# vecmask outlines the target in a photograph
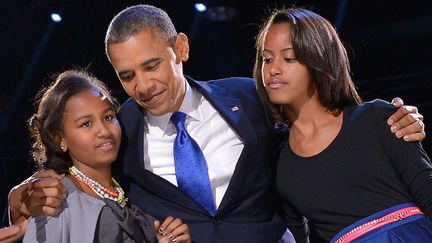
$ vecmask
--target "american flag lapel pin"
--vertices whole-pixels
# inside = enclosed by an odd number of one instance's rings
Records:
[[[239,107],[238,106],[235,106],[231,107],[231,109],[234,113],[235,112],[239,110]]]

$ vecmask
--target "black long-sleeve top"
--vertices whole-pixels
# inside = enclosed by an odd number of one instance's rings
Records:
[[[328,241],[342,229],[359,220],[374,213],[398,204],[409,202],[415,202],[431,219],[432,213],[432,168],[430,160],[418,142],[407,142],[394,136],[386,122],[388,118],[394,111],[393,106],[381,100],[377,100],[355,107],[345,108],[343,114],[343,122],[341,130],[331,144],[324,150],[318,154],[310,157],[301,157],[295,154],[287,144],[282,149],[277,168],[277,188],[284,206],[284,211],[289,228],[298,242],[305,242],[309,232],[311,236],[311,241]]]

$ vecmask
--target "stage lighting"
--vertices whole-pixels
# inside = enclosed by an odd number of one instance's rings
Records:
[[[196,3],[195,5],[195,9],[200,12],[203,12],[207,10],[207,9],[206,5],[205,5],[201,3]]]
[[[237,16],[237,12],[233,7],[227,6],[212,6],[214,7],[209,7],[208,11],[206,13],[206,17],[210,20],[219,22],[228,21],[232,19]]]
[[[51,15],[51,19],[53,22],[57,22],[57,23],[62,21],[62,17],[60,15],[56,13],[52,13]]]

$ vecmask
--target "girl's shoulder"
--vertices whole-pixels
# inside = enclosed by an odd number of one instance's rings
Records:
[[[397,109],[390,103],[386,101],[379,99],[374,99],[376,100],[369,101],[359,105],[346,108],[344,111],[350,119],[356,120],[364,122],[381,122],[388,119]]]

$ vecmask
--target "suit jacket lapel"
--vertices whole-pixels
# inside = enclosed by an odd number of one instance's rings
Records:
[[[237,192],[243,187],[242,179],[247,173],[244,169],[248,160],[247,155],[254,154],[252,150],[255,148],[257,139],[256,135],[253,131],[252,121],[248,117],[240,99],[228,96],[227,92],[224,88],[205,82],[200,82],[189,80],[190,85],[199,89],[204,96],[214,107],[237,134],[245,145],[236,165],[234,172],[229,185],[220,205],[219,205],[217,214],[220,215],[223,211],[228,210],[227,206],[234,206],[232,202],[238,194]]]
[[[252,128],[250,119],[248,117],[240,99],[232,97],[227,96],[227,92],[224,88],[217,86],[213,85],[210,83],[193,81],[189,80],[190,85],[199,89],[204,96],[213,106],[221,115],[224,119],[234,130],[243,142],[255,138],[255,134],[250,132]]]
[[[127,175],[131,176],[132,180],[136,182],[142,189],[163,199],[181,207],[185,207],[198,213],[207,214],[207,213],[200,205],[183,193],[175,186],[169,182],[144,168],[143,142],[144,126],[144,113],[142,108],[138,107],[137,112],[128,115],[128,120],[129,124],[127,128],[130,131],[125,131],[128,137],[127,139],[128,143],[127,147],[128,152],[125,158],[125,171]],[[140,155],[137,159],[136,155]]]

